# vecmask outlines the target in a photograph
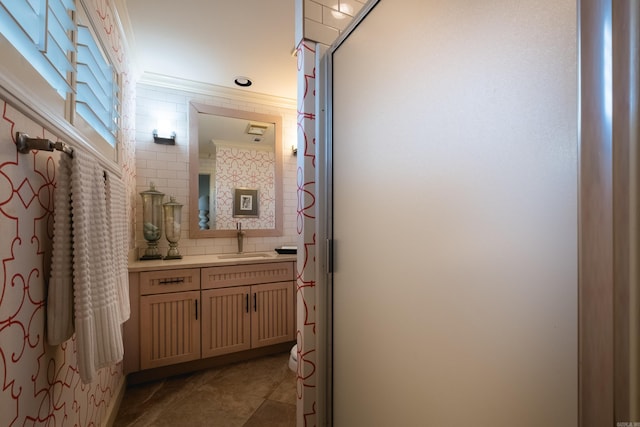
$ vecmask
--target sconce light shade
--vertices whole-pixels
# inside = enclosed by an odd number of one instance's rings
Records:
[[[158,130],[154,128],[153,133],[154,142],[158,144],[169,145],[175,145],[176,136],[176,132],[171,132],[169,136],[159,136],[158,134]]]

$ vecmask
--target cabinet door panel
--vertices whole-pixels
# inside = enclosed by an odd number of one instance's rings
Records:
[[[251,345],[250,325],[251,319],[250,315],[249,286],[242,286],[229,288],[205,290],[202,291],[202,357],[209,357],[249,349]]]
[[[282,282],[278,283],[256,285],[251,287],[253,301],[252,314],[252,347],[255,348],[293,340],[295,331],[294,318],[294,309],[293,282]]]
[[[193,360],[200,358],[200,323],[198,316],[199,291],[142,296],[140,300],[140,348],[141,368],[146,369]]]

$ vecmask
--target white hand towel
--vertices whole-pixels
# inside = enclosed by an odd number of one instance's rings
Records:
[[[120,321],[123,323],[130,318],[130,309],[128,275],[128,223],[126,217],[126,192],[124,184],[121,179],[111,174],[107,174],[107,188],[108,222],[111,228],[110,236],[111,236],[113,259],[115,270],[116,288],[118,297],[120,313]]]
[[[72,197],[73,231],[74,307],[78,364],[81,380],[85,383],[91,382],[95,376],[96,370],[122,360],[123,350],[121,327],[121,316],[116,288],[116,282],[108,230],[104,173],[94,158],[76,149],[72,165],[71,181]]]
[[[128,248],[127,239],[126,192],[123,182],[117,177],[105,173],[94,158],[76,149],[73,159],[65,154],[60,157],[54,201],[54,229],[52,263],[47,300],[47,339],[50,345],[57,345],[68,340],[75,330],[78,368],[82,382],[89,383],[94,379],[97,369],[121,361],[124,353],[121,324],[130,317],[127,256]]]
[[[67,155],[61,155],[57,172],[57,183],[54,192],[54,225],[51,269],[47,299],[47,340],[50,345],[58,345],[68,340],[73,334],[73,280],[72,271],[71,208],[69,195],[71,190],[70,181],[72,159]]]

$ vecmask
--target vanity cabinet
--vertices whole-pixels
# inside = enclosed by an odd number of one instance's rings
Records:
[[[200,322],[198,316],[200,296],[200,269],[180,269],[165,271],[140,273],[140,299],[139,303],[140,329],[140,365],[142,369],[146,369],[199,359],[200,355]]]
[[[295,261],[232,264],[191,268],[130,272],[131,319],[125,324],[125,369],[127,373],[190,362],[290,342],[295,339]]]
[[[203,268],[201,275],[203,307],[202,334],[202,356],[208,357],[290,341],[295,338],[293,263],[256,264],[239,269],[232,266],[226,266]]]

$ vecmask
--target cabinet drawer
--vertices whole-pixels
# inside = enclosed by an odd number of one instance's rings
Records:
[[[200,270],[196,268],[194,269],[183,269],[143,272],[140,273],[140,281],[139,286],[141,295],[157,294],[183,291],[196,290],[200,290]]]
[[[295,280],[293,262],[280,262],[278,263],[254,264],[230,266],[221,266],[202,268],[201,273],[202,288],[207,289],[220,288],[234,286],[260,284]]]

